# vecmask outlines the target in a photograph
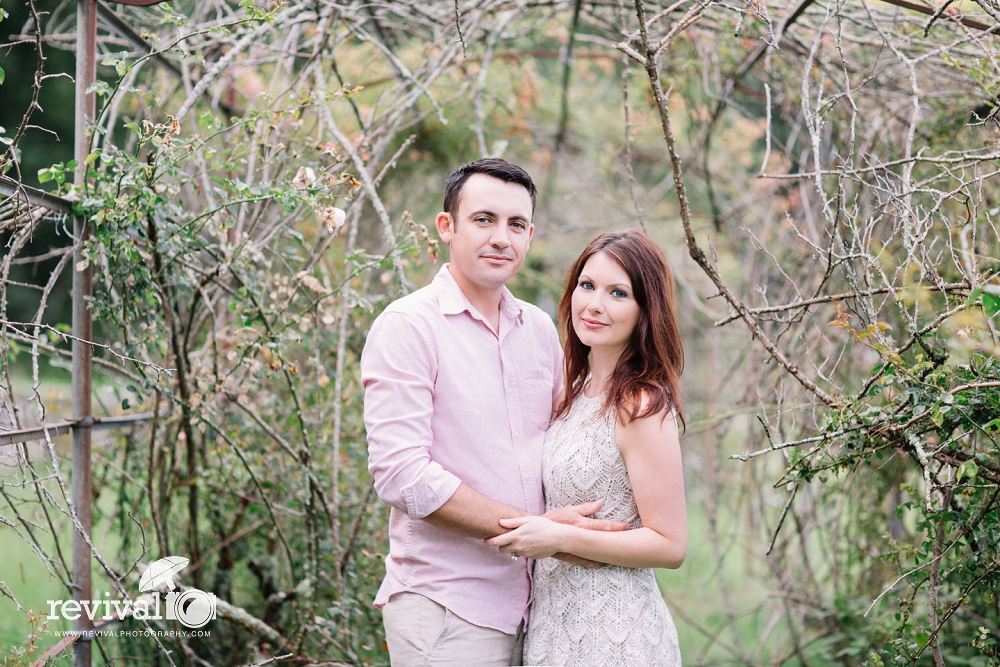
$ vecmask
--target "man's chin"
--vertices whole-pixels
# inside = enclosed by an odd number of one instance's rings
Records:
[[[492,289],[498,289],[502,287],[511,279],[516,275],[517,270],[506,265],[501,267],[494,267],[494,269],[480,272],[478,277],[480,286]]]
[[[515,261],[501,264],[479,261],[466,271],[459,271],[467,282],[473,284],[480,289],[492,290],[502,288],[509,280],[513,278],[521,267],[521,263]]]

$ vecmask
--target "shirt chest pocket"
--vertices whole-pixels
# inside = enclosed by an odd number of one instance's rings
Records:
[[[523,378],[526,398],[525,413],[531,424],[542,430],[546,430],[549,425],[552,409],[553,377],[551,372],[544,369],[523,371]]]

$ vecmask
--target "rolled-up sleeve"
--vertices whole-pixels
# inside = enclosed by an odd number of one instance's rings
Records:
[[[369,465],[376,491],[383,502],[406,513],[412,519],[423,518],[437,510],[455,493],[461,482],[455,475],[445,470],[431,458],[434,381],[437,371],[436,351],[430,336],[415,320],[403,313],[388,311],[378,317],[368,335],[361,359],[361,376],[364,389],[364,419],[367,432]]]

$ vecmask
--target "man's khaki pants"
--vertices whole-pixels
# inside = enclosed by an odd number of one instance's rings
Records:
[[[416,593],[400,593],[393,596],[382,608],[383,618],[392,667],[503,667],[522,664],[523,630],[514,635],[468,623],[434,601]]]

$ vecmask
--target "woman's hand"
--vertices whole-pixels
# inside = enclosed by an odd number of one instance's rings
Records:
[[[574,530],[572,527],[557,523],[540,516],[526,516],[500,520],[501,525],[512,531],[485,540],[486,545],[499,547],[500,552],[537,559],[546,558],[565,550],[565,543],[568,531]]]

